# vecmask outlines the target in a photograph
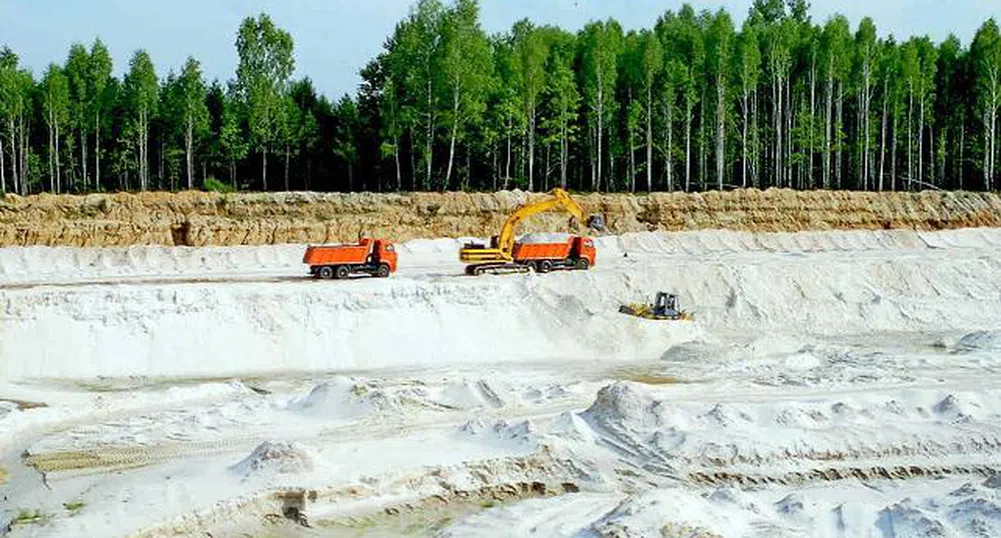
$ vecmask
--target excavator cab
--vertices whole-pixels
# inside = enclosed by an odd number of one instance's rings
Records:
[[[602,215],[595,214],[588,217],[586,225],[589,228],[599,232],[604,232],[606,228]]]

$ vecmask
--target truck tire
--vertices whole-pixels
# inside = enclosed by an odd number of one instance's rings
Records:
[[[348,266],[340,265],[342,266],[337,266],[335,271],[335,275],[337,279],[346,279],[350,272]]]
[[[390,273],[390,268],[388,264],[383,263],[378,266],[376,273],[377,278],[385,278],[389,277]]]
[[[528,261],[525,265],[533,272],[539,272],[539,267],[536,261]]]
[[[552,269],[552,262],[548,260],[541,260],[538,265],[538,272],[543,273],[549,273]]]
[[[334,277],[334,271],[332,267],[328,266],[323,266],[317,269],[316,274],[320,279],[328,280]]]
[[[576,261],[574,266],[576,270],[580,270],[584,271],[589,269],[589,263],[587,259],[581,258]]]

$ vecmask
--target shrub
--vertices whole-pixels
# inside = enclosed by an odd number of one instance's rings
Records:
[[[224,193],[229,193],[234,191],[233,187],[213,177],[210,177],[205,179],[203,186],[204,190],[211,192]]]

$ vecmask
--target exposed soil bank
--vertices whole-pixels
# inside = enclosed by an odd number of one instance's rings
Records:
[[[485,237],[496,234],[506,216],[530,196],[525,192],[376,194],[372,193],[260,193],[224,194],[193,192],[167,193],[8,196],[0,201],[0,246],[248,245],[353,241],[360,234],[372,234],[400,241],[437,237]],[[603,213],[611,233],[716,229],[755,231],[789,231],[847,229],[941,229],[1001,226],[1001,197],[993,193],[950,192],[882,193],[772,189],[705,193],[607,194],[582,194],[575,197],[587,212]],[[525,223],[521,231],[563,231],[569,222],[565,214],[540,215]]]

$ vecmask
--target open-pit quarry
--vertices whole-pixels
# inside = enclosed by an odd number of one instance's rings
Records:
[[[597,265],[587,271],[470,277],[456,256],[463,242],[495,233],[504,215],[526,199],[524,193],[392,195],[114,195],[8,198],[0,207],[0,537],[131,536],[273,536],[874,537],[1001,536],[1001,205],[997,196],[965,193],[874,194],[739,191],[704,195],[583,195],[576,198],[589,211],[604,213],[610,232],[596,237]],[[388,279],[312,280],[301,260],[306,243],[353,241],[361,233],[398,240],[399,271]],[[657,291],[674,292],[695,321],[650,321],[618,313],[621,304],[652,301]],[[566,217],[552,214],[526,224],[525,232],[567,231]]]

